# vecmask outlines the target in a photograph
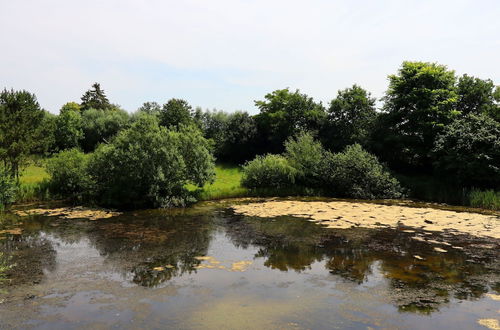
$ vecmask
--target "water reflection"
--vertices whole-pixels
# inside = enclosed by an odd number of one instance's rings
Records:
[[[365,284],[373,273],[381,275],[380,283],[387,286],[386,292],[400,311],[409,312],[430,313],[453,300],[476,300],[489,291],[499,292],[500,286],[498,251],[498,242],[485,242],[477,239],[463,238],[442,242],[440,237],[425,236],[434,243],[425,242],[422,233],[408,232],[401,230],[370,230],[366,229],[328,230],[310,222],[286,217],[263,219],[233,215],[231,211],[214,208],[200,212],[175,213],[164,211],[141,211],[102,221],[68,220],[36,216],[29,219],[9,219],[3,222],[2,228],[22,228],[22,235],[6,234],[0,240],[0,250],[11,256],[16,266],[10,271],[11,285],[38,283],[54,273],[58,266],[58,254],[66,244],[82,250],[81,255],[97,253],[103,261],[99,272],[114,272],[127,281],[143,287],[154,288],[186,275],[196,275],[202,260],[198,257],[207,255],[210,248],[220,239],[217,233],[222,233],[228,240],[221,248],[234,251],[255,250],[254,260],[261,260],[264,267],[260,272],[268,272],[269,281],[283,273],[291,272],[307,275],[313,264],[320,264],[331,281],[345,281],[359,285]],[[438,252],[437,246],[448,252]]]

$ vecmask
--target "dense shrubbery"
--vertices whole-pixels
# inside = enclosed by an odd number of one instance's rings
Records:
[[[384,198],[398,198],[402,196],[402,190],[397,180],[379,162],[377,158],[363,149],[360,145],[356,144],[346,147],[344,151],[336,154],[326,151],[319,142],[314,140],[312,135],[308,133],[300,133],[296,138],[290,139],[285,143],[286,152],[282,155],[257,156],[254,160],[247,163],[244,167],[243,185],[249,188],[290,187],[296,183],[300,187],[319,189],[327,194],[335,196],[367,199]]]
[[[187,193],[184,186],[189,182],[200,186],[212,179],[214,171],[214,162],[199,132],[193,129],[186,129],[182,131],[169,131],[165,128],[159,126],[155,117],[149,116],[142,116],[130,128],[123,131],[109,144],[101,145],[92,156],[89,161],[89,173],[95,185],[95,198],[100,204],[118,207],[164,207],[186,203]]]
[[[55,195],[72,198],[80,199],[85,195],[89,196],[92,190],[92,185],[89,177],[87,171],[88,156],[76,149],[71,149],[62,151],[47,161],[46,169],[51,177],[50,185],[50,189]]]
[[[297,170],[291,166],[286,158],[280,155],[269,154],[264,156],[257,156],[254,160],[247,162],[243,168],[243,172],[242,185],[249,188],[286,188],[294,185],[297,174]]]
[[[347,147],[343,152],[335,154],[329,154],[326,159],[324,178],[325,189],[337,196],[367,199],[384,198],[398,198],[402,196],[402,190],[399,183],[379,162],[375,156],[367,152],[358,143]]]

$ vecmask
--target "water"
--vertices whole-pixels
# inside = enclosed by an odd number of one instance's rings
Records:
[[[211,328],[215,329],[266,328],[318,329],[349,328],[486,329],[477,322],[481,319],[500,319],[500,302],[494,299],[500,292],[499,241],[467,237],[450,237],[440,234],[406,232],[402,229],[366,229],[330,230],[302,219],[283,217],[268,219],[237,216],[222,204],[206,203],[187,210],[130,212],[114,218],[96,221],[74,220],[37,216],[26,218],[5,215],[1,229],[22,228],[22,234],[5,234],[0,240],[0,249],[16,266],[9,271],[11,282],[0,284],[0,327],[14,327],[43,329],[102,328]],[[416,234],[456,246],[445,253],[438,252],[433,248],[450,246],[412,239]]]

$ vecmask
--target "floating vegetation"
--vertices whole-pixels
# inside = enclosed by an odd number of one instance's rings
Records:
[[[49,209],[37,208],[33,209],[21,210],[13,210],[13,213],[19,216],[29,216],[34,215],[51,216],[55,216],[66,219],[81,219],[96,220],[105,219],[117,216],[121,214],[120,212],[112,211],[107,209],[97,208],[90,208],[78,206],[76,207],[65,207]]]
[[[328,228],[345,229],[356,227],[373,228],[406,226],[410,227],[421,228],[427,231],[448,231],[452,233],[467,233],[475,236],[500,238],[500,217],[496,215],[489,215],[466,212],[460,212],[431,208],[411,207],[396,205],[386,205],[362,202],[333,201],[329,202],[281,201],[271,200],[266,202],[235,205],[231,206],[236,213],[248,216],[265,217],[292,216],[306,218],[311,221],[320,223]]]

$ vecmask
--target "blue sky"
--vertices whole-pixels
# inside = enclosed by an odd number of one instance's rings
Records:
[[[276,89],[288,87],[299,90],[325,103],[329,102],[339,90],[357,83],[379,98],[387,88],[387,75],[396,72],[403,60],[439,61],[460,74],[466,73],[500,83],[500,0],[412,1],[364,0],[338,1],[316,0],[305,1],[241,0],[136,1],[0,0],[0,87],[28,90],[36,94],[41,105],[55,114],[66,101],[77,101],[93,82],[100,82],[110,100],[133,112],[145,101],[165,102],[172,97],[186,98],[193,106],[230,111],[243,110],[256,113],[253,101]]]

